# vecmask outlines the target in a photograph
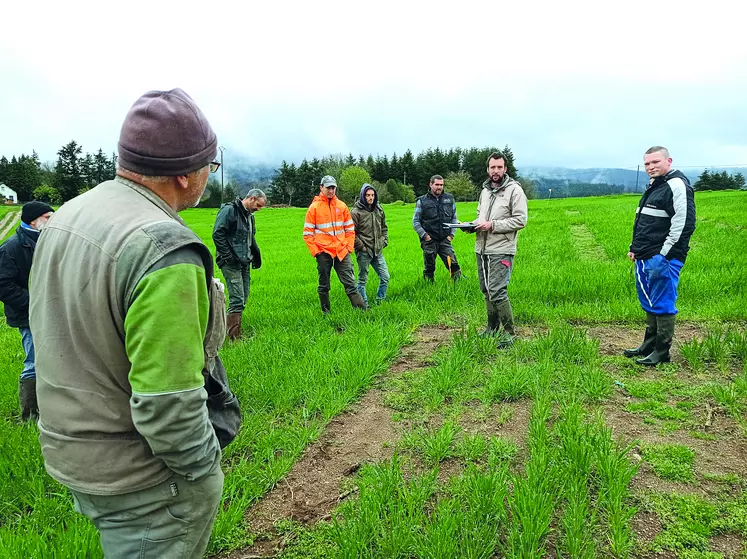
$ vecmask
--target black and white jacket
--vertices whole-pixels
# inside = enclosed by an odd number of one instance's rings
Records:
[[[633,231],[633,238],[630,249],[638,260],[647,259],[657,254],[661,254],[669,260],[676,259],[684,263],[689,249],[689,241],[695,229],[696,213],[694,198],[694,191],[685,175],[677,170],[670,170],[666,175],[652,179],[637,208]]]

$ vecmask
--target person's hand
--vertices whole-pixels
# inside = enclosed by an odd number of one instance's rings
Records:
[[[365,247],[362,247],[361,250],[362,251],[360,252],[367,253],[367,251]]]
[[[492,221],[480,221],[475,224],[475,228],[476,230],[485,231],[491,231],[493,226]]]
[[[450,243],[453,239],[453,235],[449,235],[448,237],[447,235],[447,239]]]
[[[425,237],[424,238],[425,241],[427,242],[431,241],[431,239],[430,235],[426,233]]]
[[[634,262],[635,260],[635,254],[632,252],[628,252],[628,255],[627,255],[631,262]]]

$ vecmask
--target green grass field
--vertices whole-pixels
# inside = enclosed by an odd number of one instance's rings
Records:
[[[740,557],[747,541],[747,398],[746,269],[741,260],[747,241],[747,192],[697,193],[698,223],[680,285],[680,325],[675,362],[656,371],[645,370],[616,355],[625,344],[639,342],[643,316],[636,299],[631,263],[626,259],[637,196],[531,201],[528,227],[519,235],[519,252],[509,291],[523,340],[506,352],[475,336],[486,316],[475,272],[473,237],[458,232],[454,245],[467,280],[452,285],[440,263],[434,286],[422,282],[422,255],[410,223],[414,205],[386,206],[391,241],[385,252],[392,278],[387,303],[364,314],[351,309],[340,284],[333,278],[332,313],[323,318],[318,307],[315,264],[302,240],[304,209],[264,209],[256,218],[263,268],[252,272],[252,292],[244,317],[245,341],[225,346],[221,354],[244,411],[244,428],[224,453],[225,490],[209,551],[213,556],[262,544],[285,557],[620,557],[677,556],[694,558]],[[23,359],[19,333],[0,323],[0,557],[99,557],[96,529],[73,510],[70,494],[45,474],[35,427],[18,422],[17,381]],[[306,448],[325,433],[325,426],[375,386],[396,434],[376,443],[386,457],[365,463],[339,487],[341,505],[311,522],[288,517],[258,531],[251,518],[257,502],[271,500]],[[440,347],[425,355],[423,366],[389,371],[404,347],[418,348],[418,328],[440,324]],[[188,210],[182,217],[209,244],[215,210]],[[460,219],[473,219],[475,203],[458,206]],[[370,273],[369,299],[373,300],[377,277]],[[365,409],[350,419],[365,422]]]

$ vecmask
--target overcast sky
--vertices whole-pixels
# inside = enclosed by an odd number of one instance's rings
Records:
[[[0,50],[0,155],[38,152],[43,160],[54,160],[59,147],[74,138],[87,151],[114,151],[123,117],[136,98],[147,90],[181,87],[195,99],[210,120],[228,156],[240,154],[264,162],[295,161],[336,152],[401,154],[407,148],[510,145],[520,165],[554,165],[576,167],[636,167],[645,148],[658,143],[669,147],[677,165],[747,165],[747,50],[742,13],[736,1],[712,0],[708,2],[637,0],[609,3],[597,0],[486,2],[467,0],[437,2],[324,0],[298,2],[266,1],[163,2],[156,0],[108,3],[99,1],[38,2],[28,1],[3,5]]]

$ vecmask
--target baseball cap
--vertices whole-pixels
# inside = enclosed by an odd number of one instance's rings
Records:
[[[334,177],[329,175],[325,175],[321,180],[321,185],[326,187],[335,186],[336,188],[337,184],[336,181]]]

